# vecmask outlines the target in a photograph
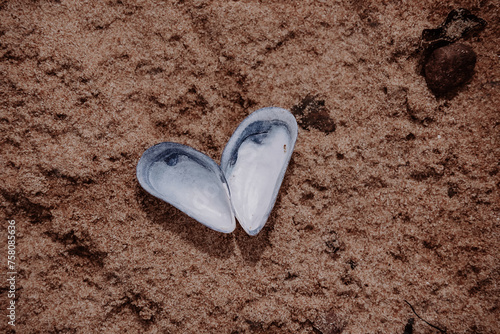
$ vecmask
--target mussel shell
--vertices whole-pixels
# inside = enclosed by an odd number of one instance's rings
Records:
[[[227,180],[231,195],[231,201],[235,215],[243,229],[250,235],[256,235],[264,226],[273,208],[297,139],[298,129],[296,119],[288,110],[275,107],[266,107],[258,110],[249,115],[238,127],[231,137],[223,152],[221,160],[221,169]]]
[[[229,233],[235,229],[235,220],[231,205],[229,189],[225,178],[219,166],[210,158],[204,154],[190,147],[181,144],[169,142],[164,142],[151,147],[145,151],[138,163],[136,171],[138,180],[142,187],[152,195],[169,203],[206,226],[220,232]]]

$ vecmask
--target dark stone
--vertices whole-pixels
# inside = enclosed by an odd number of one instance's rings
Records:
[[[404,138],[409,141],[411,140],[415,140],[416,137],[415,136],[413,133],[410,133]]]
[[[472,78],[476,61],[476,55],[472,48],[466,45],[457,43],[438,48],[433,51],[425,65],[425,79],[430,90],[437,95],[443,95],[458,88],[467,82]]]
[[[435,29],[424,29],[422,33],[422,40],[426,47],[434,48],[455,42],[461,39],[478,32],[484,29],[486,25],[486,21],[472,14],[467,10],[462,8],[451,10],[444,22],[440,26]]]
[[[462,8],[451,10],[444,22],[435,29],[425,29],[422,31],[421,50],[420,60],[418,62],[417,70],[421,75],[425,76],[425,68],[434,52],[438,49],[452,44],[460,40],[476,35],[486,27],[487,23],[486,21],[472,14],[467,10]]]
[[[455,196],[458,192],[458,187],[456,185],[452,184],[451,184],[448,189],[447,193],[449,198],[451,198]]]
[[[413,334],[413,332],[414,318],[410,318],[407,323],[404,329],[404,333],[402,334]]]
[[[325,106],[325,101],[317,98],[315,95],[308,95],[299,103],[291,108],[291,112],[297,117],[297,121],[300,126],[306,130],[310,130],[311,127],[328,134],[335,131],[336,127],[334,120],[330,118],[328,109]]]

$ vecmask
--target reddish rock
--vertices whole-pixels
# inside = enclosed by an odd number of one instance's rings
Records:
[[[472,78],[476,61],[476,55],[472,48],[466,45],[457,43],[445,46],[434,50],[425,65],[425,76],[428,87],[437,95],[445,94],[456,89],[466,83]]]

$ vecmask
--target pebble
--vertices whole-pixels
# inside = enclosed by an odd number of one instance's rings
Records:
[[[442,95],[455,90],[467,82],[472,78],[476,61],[476,55],[472,48],[466,45],[458,43],[448,45],[438,48],[433,51],[425,65],[425,78],[429,89],[437,95]]]

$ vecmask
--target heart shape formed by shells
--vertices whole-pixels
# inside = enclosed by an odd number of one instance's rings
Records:
[[[298,129],[296,119],[288,110],[275,107],[268,107],[257,110],[244,119],[232,135],[223,152],[220,166],[208,156],[188,146],[171,142],[164,142],[151,147],[144,152],[137,165],[137,178],[142,187],[152,195],[169,203],[204,225],[217,231],[228,233],[233,232],[236,226],[235,217],[246,232],[250,235],[256,235],[265,225],[274,205],[297,139]]]

